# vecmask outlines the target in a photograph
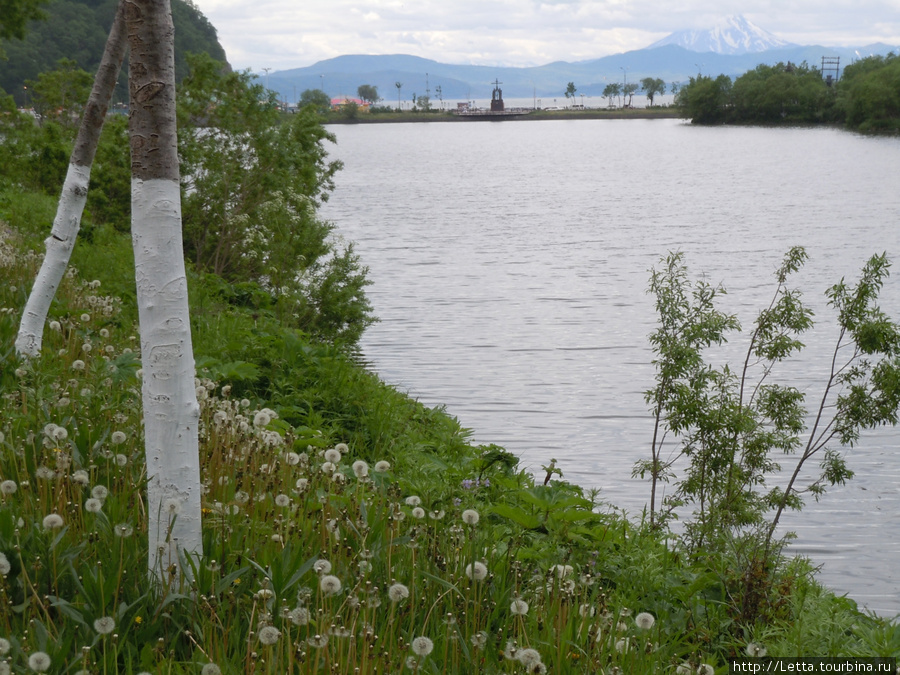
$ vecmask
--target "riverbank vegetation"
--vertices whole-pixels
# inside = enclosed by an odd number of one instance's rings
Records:
[[[728,76],[698,76],[681,88],[676,97],[676,103],[686,117],[698,124],[740,123],[749,124],[839,124],[851,129],[866,132],[900,132],[900,57],[891,53],[887,56],[869,56],[846,66],[838,81],[829,81],[818,69],[805,64],[791,64],[761,65],[732,81]]]
[[[201,415],[204,556],[191,560],[192,578],[160,585],[147,578],[147,522],[141,412],[141,364],[121,130],[114,119],[105,131],[80,240],[50,312],[41,356],[21,360],[13,347],[22,309],[41,260],[41,242],[49,233],[70,136],[54,121],[38,126],[7,103],[0,137],[0,402],[0,675],[7,672],[128,673],[726,673],[728,658],[744,656],[900,656],[900,624],[868,614],[818,585],[810,563],[792,557],[780,540],[746,533],[770,521],[771,499],[724,502],[723,490],[758,481],[772,470],[766,452],[797,432],[789,393],[774,391],[743,408],[729,381],[703,364],[701,349],[733,324],[709,305],[711,288],[691,285],[676,258],[655,279],[661,306],[659,389],[647,397],[689,449],[703,464],[679,486],[682,500],[710,504],[684,535],[666,525],[668,503],[639,519],[627,518],[599,494],[564,481],[565,466],[548,465],[538,476],[526,473],[503,447],[470,444],[467,431],[441,409],[428,408],[377,379],[355,353],[358,337],[373,318],[365,298],[365,268],[315,213],[335,169],[320,151],[332,140],[313,117],[269,118],[250,82],[200,61],[182,90],[185,225],[192,329]],[[866,289],[850,319],[873,366],[899,339],[893,321],[874,310],[882,265],[844,293]],[[774,360],[791,351],[804,316],[787,289],[760,322],[759,355]],[[294,280],[273,284],[274,243],[255,237],[261,229],[307,251]],[[233,170],[247,146],[255,159],[297,162],[301,175]],[[220,230],[252,258],[217,270],[209,253]],[[643,469],[661,481],[671,477],[656,454]],[[718,473],[712,463],[741,447],[749,451]],[[327,275],[307,265],[345,259]],[[768,542],[764,555],[748,555],[747,542]],[[685,347],[678,325],[696,327]],[[881,412],[887,414],[896,401],[883,396]],[[728,425],[713,412],[729,407]]]

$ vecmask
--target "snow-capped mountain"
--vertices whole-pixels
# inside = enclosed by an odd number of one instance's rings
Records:
[[[718,22],[716,26],[707,30],[684,30],[676,32],[649,46],[650,49],[667,45],[676,45],[695,52],[714,52],[719,54],[734,55],[762,52],[770,49],[794,46],[790,43],[757,26],[741,15],[731,15]]]

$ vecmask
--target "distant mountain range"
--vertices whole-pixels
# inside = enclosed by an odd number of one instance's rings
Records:
[[[278,92],[281,99],[294,102],[305,89],[323,89],[332,97],[354,97],[361,84],[375,85],[385,105],[396,105],[399,99],[408,103],[414,97],[429,94],[434,105],[439,105],[438,86],[445,104],[454,107],[457,101],[490,99],[494,81],[500,81],[505,99],[541,97],[545,108],[553,98],[563,104],[567,82],[574,82],[578,95],[598,97],[609,82],[637,82],[646,77],[662,78],[667,84],[683,83],[696,74],[738,76],[763,63],[772,65],[781,62],[806,63],[821,67],[822,57],[839,57],[841,68],[855,60],[866,56],[900,51],[900,47],[880,43],[857,47],[804,46],[791,44],[756,26],[741,16],[730,16],[707,31],[679,31],[643,49],[580,62],[557,62],[535,67],[499,67],[447,64],[410,55],[346,55],[318,62],[312,66],[269,73],[269,88]]]

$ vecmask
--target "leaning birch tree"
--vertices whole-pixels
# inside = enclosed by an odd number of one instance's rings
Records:
[[[127,46],[124,29],[124,4],[120,1],[99,68],[83,115],[63,186],[51,232],[45,242],[46,253],[25,307],[15,345],[17,352],[22,356],[35,357],[40,354],[44,327],[51,303],[69,263],[78,233],[88,192],[91,170],[109,105],[121,68]]]
[[[181,564],[186,556],[202,555],[198,437],[199,409],[194,381],[194,366],[183,247],[175,100],[174,29],[169,0],[125,0],[125,11],[130,51],[130,113],[129,128],[132,170],[132,230],[143,369],[143,404],[148,492],[149,571],[166,584],[187,569]]]

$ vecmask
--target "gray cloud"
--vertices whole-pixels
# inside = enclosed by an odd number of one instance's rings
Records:
[[[344,54],[408,53],[445,62],[519,66],[538,65],[558,60],[577,61],[642,48],[676,30],[709,28],[727,14],[742,13],[755,24],[790,41],[804,44],[863,45],[878,41],[900,46],[900,0],[733,0],[686,0],[677,7],[649,0],[371,0],[364,2],[349,0],[258,0],[252,3],[235,0],[195,0],[216,28],[233,66],[258,71],[265,66],[278,70],[303,66]]]

